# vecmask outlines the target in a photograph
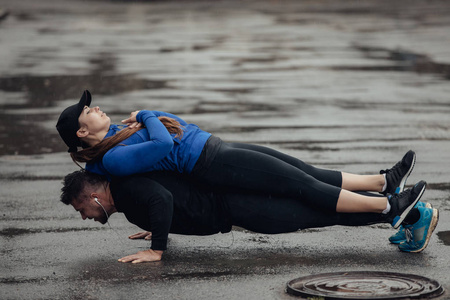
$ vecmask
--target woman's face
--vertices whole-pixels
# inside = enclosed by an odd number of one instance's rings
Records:
[[[92,108],[85,106],[83,110],[78,119],[81,128],[85,127],[90,133],[95,134],[101,132],[108,131],[110,126],[110,118],[104,113],[100,110],[98,106]]]

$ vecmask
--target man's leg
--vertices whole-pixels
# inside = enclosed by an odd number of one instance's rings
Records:
[[[355,226],[360,226],[381,223],[388,223],[386,216],[382,214],[374,213],[340,213],[323,210],[311,207],[303,202],[288,198],[271,196],[270,195],[237,193],[224,195],[224,202],[232,221],[232,224],[256,232],[270,234],[293,232],[301,229],[323,227],[336,225]]]

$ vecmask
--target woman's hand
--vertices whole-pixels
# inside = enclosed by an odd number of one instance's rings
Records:
[[[140,239],[151,240],[152,234],[151,232],[146,232],[146,231],[144,232],[140,232],[129,236],[129,239]]]
[[[136,116],[139,112],[139,110],[131,113],[129,118],[127,119],[122,120],[121,122],[131,128],[140,127],[142,127],[142,124],[137,122],[136,117]]]
[[[127,262],[135,263],[150,262],[160,261],[162,257],[163,251],[159,250],[154,250],[150,249],[148,250],[140,251],[135,254],[124,257],[119,259],[120,260],[117,261],[126,263]]]

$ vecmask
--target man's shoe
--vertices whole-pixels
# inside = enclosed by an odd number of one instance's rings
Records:
[[[407,240],[399,244],[398,248],[402,251],[407,252],[411,252],[415,253],[423,251],[427,246],[431,237],[433,232],[437,225],[439,217],[439,213],[437,209],[433,208],[425,208],[418,208],[421,216],[419,220],[415,223],[411,225],[405,225],[405,231]]]
[[[404,226],[402,225],[401,225],[396,233],[389,237],[389,242],[393,244],[399,244],[402,242],[407,240]],[[421,207],[432,208],[432,206],[430,203],[426,203],[419,201],[416,205],[415,207],[417,208]]]
[[[391,206],[391,210],[387,214],[387,219],[395,229],[398,228],[414,206],[415,206],[420,199],[424,192],[426,188],[426,181],[420,181],[412,188],[402,192],[403,193],[388,196],[388,200]]]
[[[403,192],[407,179],[411,173],[413,169],[415,164],[416,158],[415,151],[409,150],[404,156],[401,161],[394,165],[391,169],[381,170],[379,174],[386,174],[387,185],[386,190],[381,193],[385,195],[390,194],[397,194]]]

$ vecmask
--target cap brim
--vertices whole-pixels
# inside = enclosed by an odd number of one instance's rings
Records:
[[[92,98],[90,92],[87,90],[85,90],[82,95],[78,104],[77,111],[79,116],[83,110],[85,106],[90,106]]]

